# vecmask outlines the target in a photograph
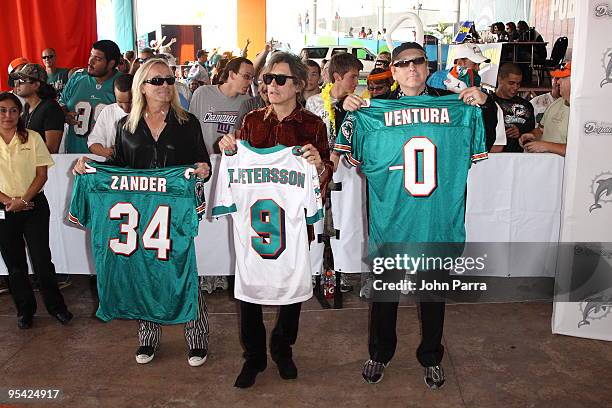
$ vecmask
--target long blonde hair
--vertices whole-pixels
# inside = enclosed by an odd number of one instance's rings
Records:
[[[144,115],[147,104],[146,98],[142,90],[146,79],[150,70],[154,65],[161,64],[167,67],[171,71],[169,66],[165,60],[158,58],[154,58],[146,61],[135,73],[132,86],[132,107],[124,126],[125,129],[132,133],[136,131],[139,121]],[[188,121],[189,117],[187,113],[181,106],[177,89],[173,85],[173,95],[170,104],[176,118],[180,124]]]

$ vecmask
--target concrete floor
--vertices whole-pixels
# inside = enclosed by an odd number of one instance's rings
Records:
[[[402,306],[398,319],[398,350],[380,385],[367,385],[361,378],[362,365],[367,356],[368,305],[353,295],[347,296],[343,310],[322,310],[315,299],[304,304],[298,341],[294,349],[294,357],[299,370],[298,380],[282,381],[270,359],[266,371],[259,375],[255,386],[247,390],[235,389],[232,384],[242,365],[236,309],[227,292],[208,295],[211,331],[209,361],[195,369],[187,365],[185,345],[180,325],[164,327],[161,348],[149,365],[137,365],[133,356],[137,346],[136,325],[133,321],[115,321],[105,324],[92,317],[95,305],[87,285],[87,277],[73,277],[73,284],[62,292],[76,317],[69,326],[63,327],[40,309],[32,330],[17,329],[14,308],[9,294],[0,297],[0,388],[60,388],[64,398],[55,404],[38,403],[31,406],[84,407],[369,407],[612,407],[612,346],[606,342],[552,335],[550,328],[552,304],[543,302],[447,306],[444,342],[446,353],[443,363],[448,380],[441,390],[431,391],[425,386],[415,354],[419,333],[415,306]],[[275,317],[275,308],[269,308],[265,322],[270,329]]]

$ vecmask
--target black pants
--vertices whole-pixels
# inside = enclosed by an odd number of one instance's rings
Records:
[[[417,304],[421,328],[421,341],[417,349],[416,355],[419,362],[423,367],[438,365],[442,360],[444,353],[444,348],[441,343],[443,332],[445,308],[445,303],[441,293],[426,293],[420,296],[428,301],[421,300]],[[386,302],[372,302],[370,313],[369,346],[370,358],[375,361],[385,363],[391,360],[395,352],[397,343],[396,326],[399,301],[390,301]],[[448,274],[440,271],[435,271],[438,280],[443,281],[448,278]],[[420,287],[420,280],[423,276],[420,272],[417,279],[417,287]]]
[[[49,246],[49,224],[50,212],[48,203],[43,193],[39,193],[33,200],[34,209],[20,212],[5,212],[5,220],[0,220],[0,252],[8,270],[8,278],[9,288],[19,316],[33,316],[37,308],[36,300],[28,275],[28,267],[26,257],[26,244],[29,252],[34,273],[38,276],[41,294],[48,312],[53,315],[67,310],[63,297],[59,290],[56,278],[55,268],[51,260],[51,254]]]
[[[244,357],[247,363],[256,368],[265,368],[267,363],[266,342],[266,330],[263,322],[262,305],[240,301],[240,326],[241,340],[245,348]],[[301,303],[280,306],[277,323],[272,332],[270,342],[270,353],[273,360],[278,362],[292,357],[292,351],[291,347],[297,339],[301,307]]]

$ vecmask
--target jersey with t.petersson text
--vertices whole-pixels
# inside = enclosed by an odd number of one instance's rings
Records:
[[[386,243],[434,243],[461,243],[465,241],[464,213],[467,176],[472,162],[486,158],[485,132],[480,108],[466,105],[455,95],[437,97],[427,96],[403,97],[398,100],[371,100],[369,106],[348,114],[341,127],[335,148],[338,152],[347,153],[347,160],[352,164],[361,166],[361,171],[367,176],[369,192],[369,237],[371,253]]]
[[[214,195],[212,216],[232,214],[235,251],[236,255],[235,298],[251,303],[269,305],[282,305],[303,302],[312,296],[311,278],[312,274],[306,224],[313,224],[323,216],[318,174],[315,167],[302,158],[300,147],[288,147],[281,145],[269,148],[255,148],[245,141],[238,141],[236,154],[231,155],[223,154]]]
[[[86,68],[75,72],[63,89],[59,101],[60,105],[66,106],[68,111],[77,113],[76,124],[68,126],[65,143],[66,153],[88,153],[87,139],[90,132],[91,132],[100,113],[105,106],[115,103],[114,86],[114,79],[122,73],[116,71],[114,76],[99,84],[96,79],[88,74]]]
[[[69,220],[91,229],[93,255],[96,269],[99,299],[98,317],[105,321],[115,318],[138,319],[169,324],[186,322],[197,317],[198,283],[194,239],[198,232],[199,217],[204,211],[204,185],[194,177],[192,167],[179,166],[156,169],[131,169],[93,164],[88,166],[87,173],[75,177],[69,216]]]

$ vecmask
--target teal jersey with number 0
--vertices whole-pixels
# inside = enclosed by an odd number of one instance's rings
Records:
[[[461,243],[465,241],[464,213],[467,176],[472,162],[486,158],[484,125],[480,108],[466,105],[455,95],[437,97],[427,96],[403,97],[398,100],[371,100],[369,106],[348,114],[340,129],[335,147],[336,151],[347,154],[346,158],[352,165],[359,165],[368,180],[369,196],[369,236],[371,252],[387,243]]]
[[[96,315],[105,322],[114,318],[139,319],[169,324],[185,322],[196,318],[197,312],[198,283],[194,239],[198,232],[199,216],[204,212],[203,187],[193,174],[193,168],[183,166],[146,170],[137,170],[92,164],[85,175],[76,175],[68,220],[91,229],[93,255],[98,279],[99,307]]]

